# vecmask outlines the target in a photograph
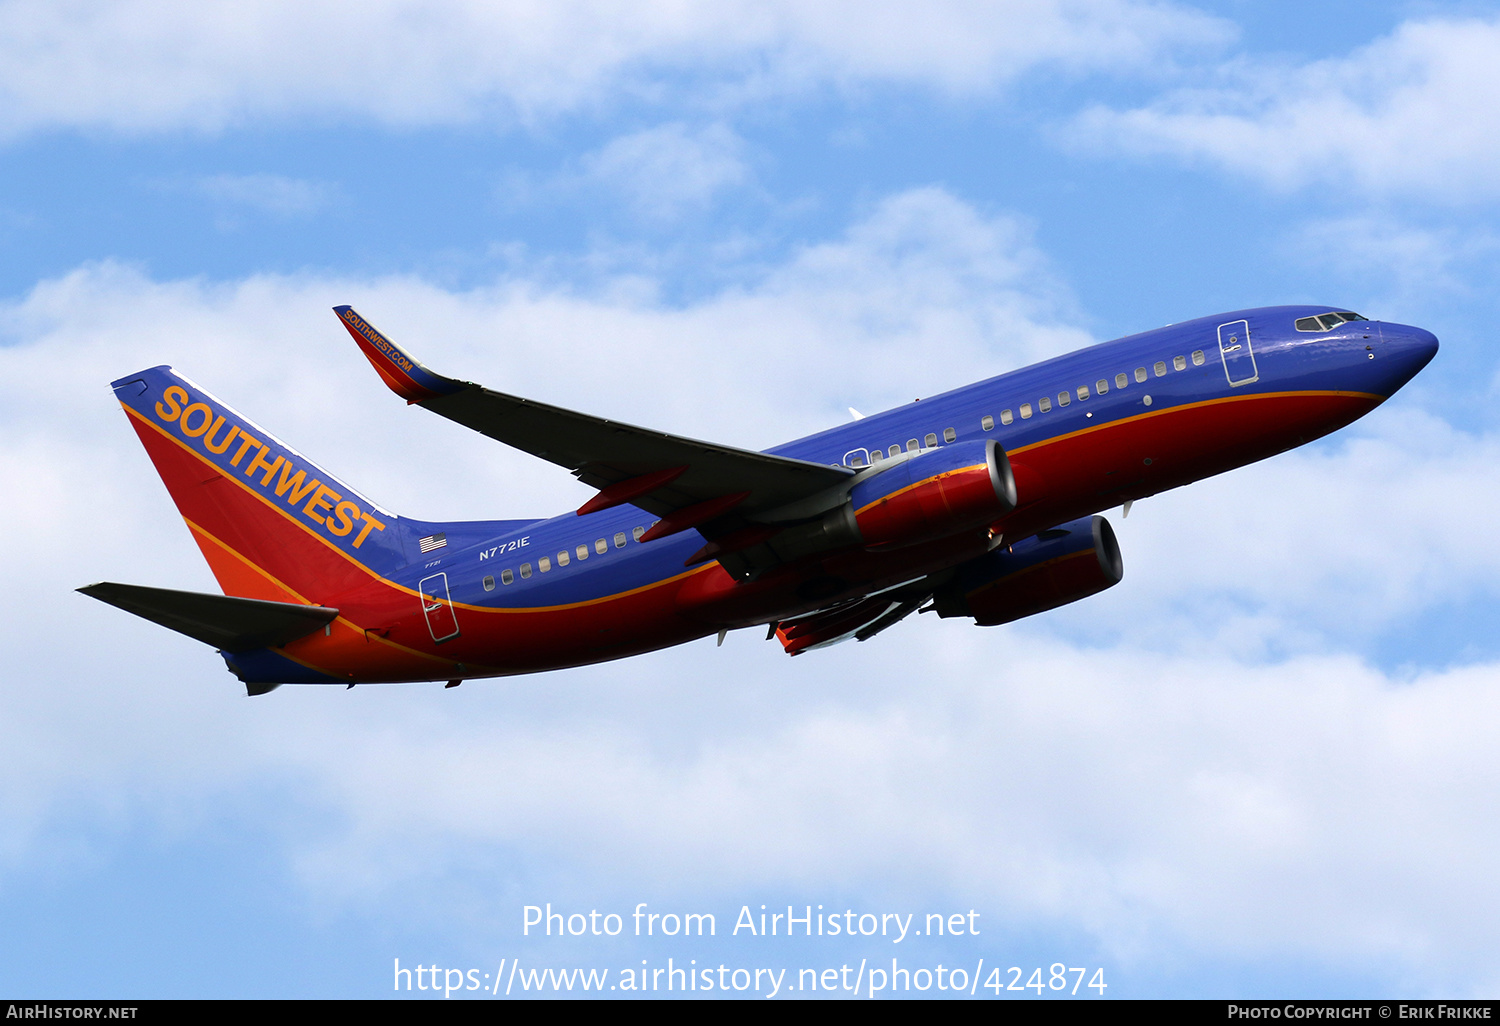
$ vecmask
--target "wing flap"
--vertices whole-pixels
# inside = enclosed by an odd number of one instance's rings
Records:
[[[773,624],[767,640],[774,636],[780,641],[788,655],[794,656],[812,649],[827,647],[848,640],[867,641],[905,619],[931,598],[934,583],[952,575],[948,572],[942,572],[859,598],[847,600],[832,606]]]

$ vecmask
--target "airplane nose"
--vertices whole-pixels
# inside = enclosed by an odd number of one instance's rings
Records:
[[[1392,394],[1406,383],[1427,365],[1435,356],[1439,348],[1439,342],[1434,334],[1420,327],[1387,323],[1381,323],[1380,330],[1383,351],[1380,362],[1383,366],[1388,383],[1386,395]]]

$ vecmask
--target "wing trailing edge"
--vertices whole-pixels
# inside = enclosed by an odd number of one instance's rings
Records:
[[[744,527],[747,522],[847,485],[855,472],[847,468],[760,453],[664,433],[536,402],[436,374],[405,353],[347,305],[334,311],[386,384],[400,397],[503,443],[564,467],[585,483],[602,491],[580,513],[627,501],[662,518],[682,510],[743,493],[732,513],[713,521],[692,524],[710,538]]]

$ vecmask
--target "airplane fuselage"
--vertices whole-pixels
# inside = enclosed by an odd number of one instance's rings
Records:
[[[493,677],[582,665],[658,649],[734,628],[770,624],[791,655],[851,635],[869,638],[927,602],[940,614],[999,624],[1085,597],[1117,582],[1123,572],[1117,544],[1097,512],[1274,455],[1347,425],[1386,399],[1431,360],[1438,343],[1428,331],[1313,307],[1263,308],[1203,318],[1093,346],[756,453],[632,427],[498,393],[429,372],[346,306],[335,310],[386,384],[409,401],[570,469],[601,491],[583,509],[546,520],[432,523],[390,514],[166,366],[116,380],[118,397],[225,593],[215,596],[105,583],[79,590],[215,646],[253,694],[281,683],[374,683]]]
[[[1186,322],[1093,346],[790,442],[767,452],[822,464],[853,466],[870,475],[957,441],[991,438],[1006,450],[1014,471],[1019,505],[984,532],[968,532],[879,551],[851,547],[776,569],[750,580],[735,580],[718,562],[684,566],[704,540],[692,531],[641,544],[637,539],[656,519],[630,504],[582,516],[571,513],[541,521],[445,524],[440,545],[384,579],[372,575],[341,592],[300,597],[341,611],[331,628],[273,651],[230,657],[231,667],[246,678],[354,682],[486,677],[581,665],[670,646],[727,629],[772,623],[939,571],[984,554],[1001,534],[1007,541],[1265,458],[1327,434],[1367,413],[1415,374],[1434,354],[1437,340],[1419,328],[1352,319],[1329,330],[1297,330],[1293,325],[1328,308],[1281,307],[1244,311]]]

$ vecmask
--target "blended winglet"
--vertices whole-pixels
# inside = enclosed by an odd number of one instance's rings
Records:
[[[464,390],[465,384],[431,372],[393,343],[347,304],[332,308],[368,360],[389,388],[410,403],[418,403]]]
[[[334,310],[391,390],[414,404],[503,443],[568,469],[582,482],[601,491],[577,511],[582,516],[628,502],[663,519],[643,540],[701,526],[714,536],[746,526],[745,518],[795,508],[794,519],[805,520],[839,505],[855,475],[853,469],[767,453],[759,453],[665,433],[549,405],[432,373],[398,348],[347,305]]]

